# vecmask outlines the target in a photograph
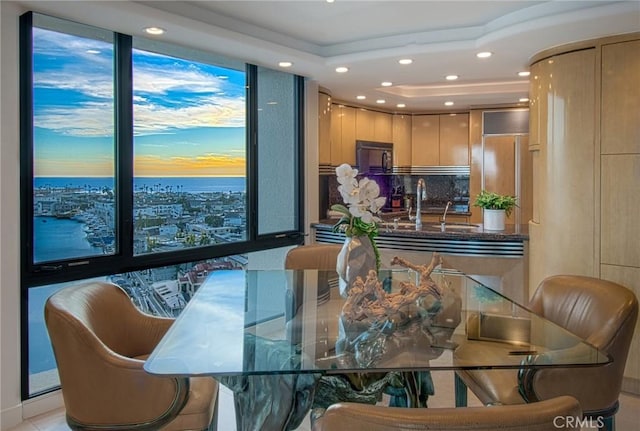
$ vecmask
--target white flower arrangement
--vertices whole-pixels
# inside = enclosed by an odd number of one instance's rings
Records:
[[[342,217],[334,227],[334,231],[342,231],[348,236],[357,236],[366,235],[373,239],[378,233],[377,223],[382,221],[377,215],[385,204],[386,198],[380,196],[380,188],[376,182],[367,178],[357,179],[358,170],[353,168],[348,164],[343,164],[336,168],[337,180],[339,184],[338,189],[346,206],[338,203],[330,208],[341,213]]]

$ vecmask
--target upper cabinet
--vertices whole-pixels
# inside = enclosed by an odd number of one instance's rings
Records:
[[[331,96],[325,93],[321,92],[318,95],[318,157],[320,165],[330,165],[332,160],[331,159],[331,113],[332,107],[331,100]]]
[[[415,166],[452,166],[456,165],[463,166],[469,166],[469,116],[466,112],[461,114],[440,114],[418,115],[413,116],[411,141],[412,155],[411,164]]]
[[[411,145],[412,121],[411,115],[405,114],[394,114],[392,120],[392,141],[394,145],[394,156],[393,165],[399,167],[409,167],[412,163],[411,159],[412,153]]]
[[[356,108],[346,106],[339,104],[333,104],[331,110],[331,165],[336,166],[345,163],[355,165],[356,118]]]
[[[440,115],[439,140],[439,164],[445,166],[454,166],[456,165],[469,166],[469,114],[464,114],[446,114]]]
[[[411,138],[412,156],[411,165],[416,166],[430,166],[439,164],[439,127],[440,115],[414,115],[412,122],[412,131]]]
[[[470,166],[469,135],[469,113],[416,115],[406,114],[392,114],[348,106],[331,100],[330,96],[320,93],[319,100],[319,150],[320,164],[336,166],[344,163],[355,164],[355,145],[357,140],[381,142],[389,142],[394,144],[394,155],[393,166],[398,167],[423,166]]]
[[[640,90],[638,70],[640,70],[640,39],[622,42],[606,44],[602,48],[602,127],[601,134],[603,154],[624,154],[640,152],[640,128],[637,114],[640,110]],[[635,113],[635,115],[621,115],[620,112]]]
[[[392,142],[392,118],[391,114],[363,109],[356,109],[356,139],[361,140],[383,142]]]

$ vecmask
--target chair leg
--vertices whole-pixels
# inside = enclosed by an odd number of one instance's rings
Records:
[[[604,421],[603,427],[599,428],[600,431],[615,431],[615,415],[610,415],[612,416],[604,417],[603,419],[603,423]]]
[[[454,372],[454,377],[455,399],[455,407],[467,407],[467,387],[463,380],[459,377],[457,373]]]

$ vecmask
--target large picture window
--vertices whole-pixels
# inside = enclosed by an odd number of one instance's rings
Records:
[[[198,271],[244,267],[249,252],[291,245],[302,242],[302,77],[251,65],[212,53],[131,36],[34,13],[21,16],[21,212],[21,256],[23,297],[23,399],[56,387],[32,376],[50,372],[51,350],[38,348],[46,337],[41,308],[48,295],[69,283],[95,278],[110,280],[129,287],[132,300],[145,311],[161,315],[177,315],[197,286],[183,281]],[[164,298],[157,284],[172,287]]]

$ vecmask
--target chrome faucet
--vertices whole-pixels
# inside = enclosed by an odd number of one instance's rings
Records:
[[[446,219],[446,216],[449,209],[452,204],[452,202],[450,201],[448,201],[445,208],[442,219],[441,220],[442,223],[445,223]]]
[[[424,179],[420,178],[417,183],[416,190],[416,214],[415,218],[416,224],[416,230],[422,230],[421,207],[421,202],[426,199],[426,185]]]
[[[452,204],[452,202],[450,201],[448,201],[445,207],[443,215],[441,221],[441,230],[444,231],[446,226],[446,216],[449,209]]]

